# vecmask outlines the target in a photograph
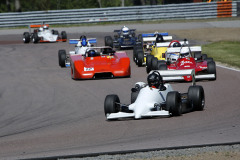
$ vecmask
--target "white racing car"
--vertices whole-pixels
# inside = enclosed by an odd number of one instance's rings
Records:
[[[69,44],[76,44],[75,49],[74,51],[69,51],[68,55],[66,52],[66,50],[62,49],[58,51],[59,66],[62,67],[70,67],[70,55],[84,55],[86,52],[86,50],[93,46],[93,43],[97,43],[97,42],[96,38],[88,38],[87,40],[86,36],[83,35],[79,38],[81,39],[71,39],[69,40]]]
[[[28,43],[32,40],[33,43],[44,42],[56,42],[60,41],[65,42],[67,41],[67,35],[65,31],[62,31],[60,36],[57,30],[50,30],[48,24],[44,24],[40,25],[29,25],[29,32],[24,32],[23,35],[23,41],[24,43]],[[36,28],[38,29],[34,29],[33,33],[31,33],[31,28]]]
[[[105,99],[104,106],[105,115],[108,120],[123,118],[133,118],[138,119],[146,117],[153,117],[160,116],[164,117],[175,116],[179,116],[183,113],[190,112],[196,110],[203,110],[205,105],[205,98],[203,86],[195,85],[195,79],[193,78],[193,84],[194,85],[190,86],[187,93],[180,93],[173,90],[170,84],[164,84],[161,76],[165,76],[180,75],[185,76],[190,75],[194,77],[196,71],[192,70],[183,70],[181,71],[172,71],[175,73],[171,73],[171,71],[154,71],[149,74],[148,79],[148,84],[142,82],[138,82],[135,84],[135,88],[132,88],[131,99],[131,104],[128,105],[120,103],[119,97],[115,94],[107,95]]]

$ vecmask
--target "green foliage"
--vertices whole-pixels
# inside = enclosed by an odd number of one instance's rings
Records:
[[[203,46],[203,53],[205,53],[209,56],[207,57],[213,57],[214,60],[220,62],[228,64],[233,66],[240,67],[240,52],[239,48],[240,46],[240,42],[238,41],[232,41],[234,42],[228,41],[219,41],[221,42],[216,42],[209,44]]]
[[[101,2],[101,6],[102,8],[111,7],[118,7],[122,6],[122,0],[20,0],[21,10],[22,12],[33,11],[37,11],[56,10],[75,9],[94,8],[99,8],[100,6],[99,2]],[[155,1],[156,4],[162,4],[162,0],[129,0],[124,0],[124,6],[133,6],[135,1],[139,1],[140,4],[145,5],[149,5],[152,3],[151,2]],[[6,4],[6,0],[1,0],[0,3],[0,13],[3,12],[8,12],[8,9]],[[10,12],[14,12],[15,10],[15,0],[8,0],[8,1],[10,5]]]

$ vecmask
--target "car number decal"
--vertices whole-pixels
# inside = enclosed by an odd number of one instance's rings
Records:
[[[84,66],[84,71],[94,71],[94,68],[92,67],[89,68],[85,67]]]

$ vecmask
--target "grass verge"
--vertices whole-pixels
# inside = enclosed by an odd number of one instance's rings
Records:
[[[215,42],[208,44],[202,46],[203,53],[205,53],[209,56],[207,57],[211,57],[216,61],[240,68],[240,42],[238,41],[218,41],[220,42]]]

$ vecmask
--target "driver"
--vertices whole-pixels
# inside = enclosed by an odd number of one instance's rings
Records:
[[[163,36],[160,34],[159,33],[156,37],[156,43],[164,42]]]
[[[177,61],[178,57],[179,57],[179,53],[167,53],[166,56],[168,61],[173,62]]]
[[[124,36],[129,35],[129,28],[125,26],[122,28],[122,33]]]
[[[43,27],[43,31],[48,30],[49,29],[47,25],[44,25]]]
[[[38,32],[42,32],[43,30],[43,28],[41,26],[38,31]]]
[[[155,71],[153,72],[152,73],[148,75],[147,79],[149,87],[153,88],[160,89],[160,91],[166,90],[166,88],[163,83],[162,77],[159,72]]]
[[[80,47],[91,47],[91,45],[87,39],[86,36],[82,36],[80,37],[80,41],[77,42],[79,43],[75,46]],[[86,49],[85,48],[85,50],[86,50]]]
[[[181,47],[181,44],[179,42],[175,42],[173,45],[173,47]]]
[[[190,57],[190,53],[188,52],[183,52],[185,53],[180,53],[180,58],[185,58]]]
[[[87,57],[95,57],[97,55],[95,50],[91,49],[87,51]]]

